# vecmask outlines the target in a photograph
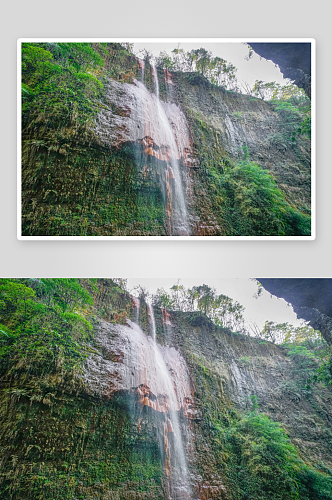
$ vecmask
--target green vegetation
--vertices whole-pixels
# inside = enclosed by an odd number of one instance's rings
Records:
[[[40,122],[44,122],[47,116],[48,128],[58,128],[72,125],[73,119],[79,127],[91,120],[96,111],[95,99],[101,96],[102,84],[97,77],[104,62],[102,58],[90,44],[84,43],[22,43],[22,114],[23,126],[32,127]]]
[[[248,147],[244,146],[238,150],[237,158],[229,156],[215,130],[201,114],[189,110],[190,121],[194,132],[196,147],[201,169],[194,173],[195,179],[195,191],[202,201],[195,209],[202,220],[214,220],[220,235],[239,236],[305,236],[311,234],[310,206],[303,200],[311,194],[306,190],[294,190],[292,185],[310,185],[310,176],[304,171],[311,161],[306,152],[310,145],[307,135],[297,133],[306,117],[300,103],[291,102],[283,103],[277,101],[270,105],[278,116],[277,122],[274,116],[267,117],[267,124],[273,131],[263,140],[263,149],[273,150],[273,171],[270,170],[271,163],[265,159],[261,162],[251,161]],[[246,111],[241,117],[241,122],[251,120],[251,111]],[[253,106],[246,100],[247,109]],[[254,112],[253,119],[257,116]]]
[[[281,121],[284,128],[284,137],[292,142],[293,146],[295,145],[299,135],[304,135],[307,139],[311,139],[311,105],[310,100],[304,96],[299,99],[295,98],[290,98],[289,100],[285,101],[280,100],[275,103],[275,109],[281,117]]]
[[[141,498],[155,498],[162,495],[160,488],[163,473],[157,444],[146,449],[145,434],[133,433],[131,419],[135,417],[133,402],[119,395],[108,402],[86,395],[82,378],[84,362],[88,354],[94,351],[93,342],[96,317],[105,317],[110,321],[120,322],[132,314],[132,302],[122,288],[123,280],[33,279],[0,279],[0,376],[1,386],[0,409],[0,447],[2,458],[0,469],[0,497],[8,499],[55,500],[92,498],[96,490],[101,494],[113,489],[120,491],[124,484],[141,493]]]
[[[136,152],[128,146],[123,147],[111,152],[102,148],[90,148],[86,145],[72,144],[63,145],[57,150],[52,150],[50,145],[42,141],[36,144],[28,140],[23,147],[23,160],[26,166],[23,176],[25,195],[23,199],[23,235],[30,235],[101,236],[112,234],[117,235],[125,234],[134,235],[164,235],[166,231],[164,204],[157,171],[148,179],[144,179],[142,174],[143,166],[137,162]],[[32,173],[38,171],[38,183]],[[43,199],[43,203],[34,203],[35,199]]]
[[[81,364],[87,353],[85,344],[90,340],[92,326],[85,316],[84,309],[92,304],[92,296],[82,288],[76,279],[36,279],[18,280],[0,279],[0,286],[1,343],[0,354],[0,369],[13,377],[47,376],[57,372],[57,367],[61,366],[59,384],[66,383],[71,379],[71,384],[75,384],[78,373],[81,369]],[[41,385],[32,388],[42,395]]]
[[[76,133],[81,133],[94,123],[93,119],[101,105],[101,92],[103,88],[103,77],[109,75],[117,79],[121,77],[125,79],[135,76],[132,70],[134,57],[130,52],[130,44],[66,43],[22,43],[22,120],[23,128],[41,127],[52,130],[58,130],[67,126]],[[73,135],[72,131],[68,138]]]
[[[264,327],[260,333],[260,337],[270,341],[274,343],[281,343],[288,344],[295,343],[295,344],[303,342],[307,340],[315,341],[319,341],[321,339],[321,335],[319,331],[315,330],[307,324],[299,327],[295,327],[288,323],[277,324],[276,322],[266,321]]]
[[[308,101],[310,102],[305,93],[304,90],[291,83],[284,85],[279,84],[275,82],[265,82],[256,80],[256,81],[252,90],[252,94],[264,100],[271,101],[269,100],[278,101],[286,101],[293,98],[303,101]]]
[[[27,236],[85,236],[134,235],[155,236],[168,234],[169,225],[165,211],[165,196],[164,165],[152,158],[146,159],[138,144],[131,143],[111,148],[101,145],[96,133],[96,119],[98,112],[105,108],[105,93],[109,77],[122,83],[132,83],[140,74],[138,61],[132,52],[132,45],[124,43],[45,43],[22,43],[22,235]],[[246,236],[298,236],[311,234],[308,203],[310,179],[306,172],[309,168],[310,102],[296,86],[257,81],[254,88],[245,93],[267,100],[267,116],[272,108],[275,115],[266,117],[273,125],[270,135],[265,137],[263,148],[273,148],[273,174],[262,168],[245,154],[244,160],[228,154],[206,119],[194,106],[185,110],[191,123],[195,149],[195,162],[201,166],[197,171],[191,170],[193,194],[190,210],[193,221],[198,217],[208,226],[208,221],[213,219],[213,235]],[[181,107],[186,108],[186,87],[198,84],[206,87],[206,98],[212,92],[218,92],[229,99],[232,120],[239,125],[255,118],[255,112],[247,109],[251,99],[261,101],[255,97],[245,99],[236,80],[236,67],[203,48],[186,52],[178,46],[169,54],[161,53],[156,62],[161,74],[163,69],[175,72],[176,85],[182,86]],[[144,80],[148,89],[153,87],[149,63],[153,56],[145,51],[146,68]],[[292,168],[283,159],[277,170],[278,154],[286,151],[291,160]],[[167,95],[165,79],[159,78],[161,95]],[[298,176],[301,190],[293,189],[292,176]],[[111,111],[122,116],[128,112],[124,109],[118,110],[115,103]],[[241,102],[241,111],[235,109]],[[305,182],[306,186],[304,196],[302,188]]]
[[[244,332],[244,320],[243,315],[244,307],[237,302],[222,294],[217,294],[215,289],[204,284],[200,286],[195,286],[188,290],[179,282],[172,286],[168,292],[161,288],[153,296],[153,302],[155,306],[169,310],[187,312],[199,311],[211,320],[215,324],[224,328],[228,328],[234,331]]]
[[[252,329],[255,336],[280,345],[286,352],[288,357],[292,358],[297,368],[294,372],[294,380],[292,384],[296,386],[301,390],[310,390],[312,382],[321,382],[327,386],[332,386],[332,381],[330,365],[331,363],[331,350],[328,346],[318,330],[314,330],[310,325],[306,324],[296,327],[288,323],[278,324],[267,320],[261,332],[256,328]]]
[[[273,104],[275,109],[281,116],[284,129],[283,134],[286,139],[290,140],[296,144],[296,138],[298,134],[303,135],[310,139],[311,137],[311,101],[305,94],[304,90],[291,83],[283,86],[274,82],[268,82],[256,81],[252,90],[252,94]]]
[[[122,488],[136,491],[140,498],[162,498],[162,493],[160,487],[163,474],[158,446],[150,444],[147,448],[144,435],[133,433],[132,422],[134,415],[128,405],[128,401],[119,396],[110,402],[97,402],[72,394],[56,392],[43,397],[31,399],[21,388],[19,396],[17,388],[16,393],[12,390],[3,397],[0,412],[2,427],[8,434],[2,437],[1,448],[6,457],[0,470],[0,497],[10,499],[52,500],[94,498],[97,491],[100,498],[114,490],[121,494]]]
[[[210,443],[214,451],[206,459],[210,470],[215,472],[222,470],[232,499],[239,500],[257,499],[262,500],[289,500],[293,499],[306,500],[330,500],[332,496],[332,471],[322,464],[320,468],[301,456],[280,423],[274,421],[266,414],[260,412],[256,396],[251,396],[249,405],[251,409],[244,412],[236,411],[230,407],[228,399],[225,395],[218,396],[218,375],[208,370],[192,357],[192,368],[195,374],[196,385],[199,389],[200,400],[203,401],[202,410],[206,441]],[[304,368],[298,367],[299,373]]]
[[[0,497],[12,500],[112,499],[151,500],[166,498],[163,461],[158,443],[158,413],[150,413],[139,421],[142,415],[135,401],[135,392],[118,391],[110,400],[102,400],[86,391],[83,375],[86,357],[95,351],[95,329],[100,319],[120,323],[133,316],[133,302],[126,290],[126,281],[122,279],[25,279],[0,279],[0,282],[0,440],[1,460],[0,469]],[[222,477],[231,500],[293,500],[332,500],[332,472],[322,460],[314,463],[302,456],[282,426],[260,411],[256,396],[248,397],[247,411],[235,410],[227,394],[222,388],[224,380],[206,361],[205,355],[195,355],[186,346],[183,353],[187,356],[194,382],[200,418],[193,422],[197,466],[204,477]],[[292,379],[279,383],[278,392],[308,398],[322,386],[317,368],[327,355],[325,344],[307,326],[293,330],[282,324],[287,342],[281,345],[292,364]],[[242,311],[241,306],[204,285],[187,290],[178,282],[169,293],[159,289],[154,300],[174,310],[186,310],[183,318],[176,314],[176,321],[187,321],[187,327],[192,329],[190,317],[193,306],[198,304],[201,319],[214,316],[217,325],[224,325]],[[249,366],[255,362],[255,356],[243,356],[238,360]],[[217,339],[221,326],[212,329]],[[156,319],[162,313],[156,310]]]
[[[205,78],[214,85],[219,86],[223,86],[228,89],[238,90],[235,73],[237,71],[234,65],[219,57],[213,57],[212,53],[201,47],[187,52],[183,49],[179,48],[173,49],[169,55],[167,52],[161,52],[157,58],[156,62],[158,67],[170,71],[178,71],[192,73],[196,73]]]
[[[286,433],[279,423],[272,421],[269,417],[255,410],[238,419],[230,419],[230,424],[217,439],[221,439],[225,451],[228,455],[228,475],[234,499],[239,500],[249,498],[282,500],[286,499],[317,500],[327,500],[332,498],[332,472],[328,474],[318,471],[308,465],[300,458],[296,449],[291,443]]]
[[[286,350],[287,354],[295,363],[296,369],[294,373],[294,377],[301,390],[311,391],[313,384],[320,383],[324,386],[332,389],[331,362],[331,349],[321,337],[309,337],[304,340],[296,340],[292,342],[286,342],[282,345]]]
[[[226,234],[230,235],[265,236],[269,235],[282,236],[292,235],[297,236],[311,234],[311,223],[309,217],[290,205],[287,201],[284,194],[278,187],[271,173],[261,167],[256,163],[249,160],[245,152],[245,158],[236,162],[225,161],[222,169],[211,167],[208,173],[211,180],[211,189],[216,191],[221,199],[220,207],[224,223],[227,227]]]

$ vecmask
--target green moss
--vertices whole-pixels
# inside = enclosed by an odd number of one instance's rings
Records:
[[[216,182],[220,181],[220,187],[225,194],[224,217],[231,226],[234,234],[243,235],[289,235],[298,236],[311,234],[311,222],[309,217],[293,207],[286,201],[285,196],[278,187],[271,174],[247,159],[243,161],[238,161],[232,169],[225,169],[224,175],[213,172],[212,175]]]
[[[332,498],[332,474],[325,474],[314,469],[301,460],[296,449],[291,443],[286,433],[278,423],[274,422],[266,415],[255,412],[244,415],[240,420],[233,422],[223,433],[223,441],[225,449],[230,453],[228,465],[228,476],[231,484],[234,499],[253,498],[268,499],[272,498],[279,499],[322,499],[326,500]]]
[[[125,394],[119,393],[108,402],[86,395],[82,377],[84,360],[94,347],[94,325],[97,317],[105,317],[110,321],[122,322],[133,314],[132,300],[116,281],[85,279],[2,279],[0,283],[0,311],[2,324],[0,330],[0,424],[1,428],[0,447],[2,458],[0,469],[0,497],[11,499],[43,499],[47,500],[83,498],[95,498],[95,491],[102,498],[111,491],[132,490],[142,495],[136,498],[163,498],[163,470],[156,425],[153,419],[145,419],[139,432],[138,421],[142,410],[136,403],[136,393]]]
[[[13,404],[7,394],[2,399],[0,419],[2,428],[6,428],[6,435],[2,437],[1,443],[2,453],[7,457],[1,467],[0,495],[4,498],[15,499],[21,498],[32,499],[93,498],[97,490],[100,499],[110,491],[115,491],[124,486],[137,492],[149,492],[149,498],[159,498],[163,495],[162,488],[163,472],[157,439],[147,443],[145,434],[135,431],[134,421],[136,416],[132,406],[133,402],[120,395],[108,403],[99,403],[64,394],[55,395],[50,404],[44,399],[39,402],[23,402],[24,398]]]
[[[265,112],[263,116],[261,103],[253,104],[257,100],[238,95],[221,94],[221,89],[206,91],[202,96],[203,105],[197,105],[195,92],[188,87],[186,79],[177,73],[177,85],[181,87],[181,105],[185,106],[185,110],[193,135],[195,155],[198,160],[199,168],[193,171],[193,187],[196,201],[195,210],[202,221],[213,221],[217,235],[246,236],[277,236],[288,235],[299,236],[311,234],[310,211],[310,204],[302,200],[311,198],[306,188],[305,196],[298,196],[298,192],[303,192],[303,185],[310,186],[309,152],[310,144],[307,137],[297,135],[295,141],[293,133],[299,127],[304,118],[301,106],[292,104],[273,106],[264,103]],[[222,141],[222,130],[216,130],[214,123],[214,113],[210,118],[209,105],[213,110],[216,102],[219,113],[224,113],[222,106],[223,100],[229,109],[238,108],[241,104],[241,111],[232,111],[232,116],[237,120],[241,119],[248,125],[262,116],[269,128],[273,127],[273,131],[260,147],[263,168],[255,162],[250,162],[248,157],[243,152],[229,153],[224,149]],[[279,152],[288,150],[289,163],[283,160]],[[302,189],[296,191],[291,188],[298,184]],[[265,149],[270,150],[265,156]],[[190,99],[185,95],[189,93]],[[203,91],[200,87],[199,94]]]
[[[231,403],[223,393],[219,376],[202,364],[203,359],[197,360],[195,356],[191,356],[190,363],[195,376],[198,400],[202,403],[200,409],[203,418],[204,440],[199,445],[203,448],[214,449],[201,465],[201,473],[206,473],[206,460],[208,464],[208,470],[210,474],[221,474],[228,487],[232,499],[237,500],[255,499],[266,500],[273,498],[277,500],[303,499],[308,500],[328,500],[332,498],[332,471],[323,466],[304,462],[295,446],[291,442],[287,434],[280,424],[275,422],[266,415],[259,412],[257,399],[253,398],[253,412],[241,412],[234,410]]]
[[[23,151],[24,170],[23,181],[23,215],[22,234],[27,235],[53,235],[100,236],[128,234],[157,235],[166,235],[166,225],[164,205],[160,178],[162,166],[154,165],[143,177],[143,165],[137,161],[138,148],[128,146],[112,151],[106,149],[80,145],[74,142],[58,147],[58,151],[52,151],[45,144],[36,146],[35,152],[31,154],[31,145],[29,141]]]
[[[201,163],[201,170],[196,176],[194,189],[197,195],[202,201],[197,207],[197,213],[203,218],[213,217],[218,221],[222,234],[238,236],[288,236],[311,235],[311,222],[307,207],[304,207],[304,213],[293,206],[288,202],[285,195],[278,186],[273,175],[269,171],[262,168],[256,163],[250,161],[248,155],[248,149],[245,148],[244,160],[233,160],[229,158],[223,148],[219,144],[212,127],[203,123],[199,116],[192,115],[192,124],[198,146],[197,150]],[[207,200],[203,199],[202,193]]]

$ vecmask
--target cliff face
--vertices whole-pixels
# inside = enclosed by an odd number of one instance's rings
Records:
[[[1,280],[1,309],[0,410],[2,460],[0,464],[0,497],[18,500],[41,498],[45,500],[75,499],[122,500],[270,500],[273,496],[279,500],[302,498],[306,500],[332,500],[331,391],[320,382],[313,382],[313,376],[320,364],[319,352],[315,346],[290,350],[215,326],[201,313],[168,312],[129,295],[111,280]],[[89,304],[93,308],[87,316],[91,323],[84,319]]]
[[[290,137],[285,134],[283,118],[271,105],[261,100],[247,96],[226,91],[208,84],[198,77],[194,78],[186,78],[180,77],[177,81],[177,97],[185,111],[189,121],[194,144],[194,156],[199,159],[200,167],[193,168],[193,188],[198,200],[194,203],[199,213],[204,212],[204,200],[207,196],[214,201],[213,186],[215,179],[211,178],[210,182],[204,182],[205,169],[212,173],[216,169],[222,172],[228,159],[242,159],[246,150],[250,158],[262,168],[272,173],[279,187],[285,194],[290,204],[304,211],[310,211],[310,150],[306,141],[300,141],[295,145],[291,144]],[[209,210],[210,215],[215,214],[220,224],[226,226],[222,216],[213,206]]]
[[[307,234],[307,216],[310,212],[310,140],[302,136],[292,137],[293,123],[301,123],[300,117],[263,101],[213,86],[206,79],[195,73],[169,73],[138,60],[113,44],[109,44],[104,60],[102,76],[103,87],[98,97],[89,98],[95,110],[93,120],[79,125],[77,111],[55,124],[55,117],[49,117],[47,109],[32,118],[31,113],[23,127],[23,235],[246,235]],[[262,213],[271,203],[280,205],[280,213],[275,221],[272,213]],[[267,171],[274,176],[276,187],[267,175]],[[248,158],[259,165],[254,168]],[[233,169],[239,161],[243,167]],[[260,211],[261,218],[254,216]]]
[[[159,386],[153,372],[153,357],[150,352],[151,346],[150,327],[146,305],[140,305],[142,327],[147,335],[139,333],[140,343],[133,325],[122,327],[101,323],[96,336],[96,352],[89,357],[85,374],[88,391],[92,395],[111,399],[118,393],[132,401],[130,419],[133,432],[149,442],[148,449],[161,446],[161,462],[171,470],[164,477],[163,489],[171,492],[172,498],[187,498],[214,499],[238,498],[232,490],[227,471],[227,461],[223,463],[222,453],[215,446],[215,419],[232,411],[250,411],[256,398],[261,412],[269,415],[272,420],[280,422],[303,459],[320,468],[332,466],[331,392],[322,386],[309,389],[305,388],[307,373],[316,365],[306,366],[301,359],[287,357],[286,350],[271,343],[233,333],[216,327],[198,314],[172,314],[166,318],[162,311],[156,310],[157,341],[162,346],[163,356],[174,379],[181,403],[178,408],[181,431],[188,469],[188,485],[182,489],[187,491],[188,496],[172,483],[172,466],[176,467],[177,449],[172,432],[163,435],[162,428],[165,408],[158,405],[159,397],[168,390]],[[169,463],[164,453],[167,447],[170,454]]]
[[[285,349],[268,342],[221,330],[197,318],[197,326],[185,328],[186,343],[194,359],[199,359],[205,367],[212,372],[215,377],[221,381],[222,389],[218,396],[231,400],[234,407],[243,409],[251,406],[251,396],[256,396],[261,410],[266,413],[274,420],[281,422],[285,427],[292,440],[300,449],[303,455],[318,463],[324,455],[331,465],[332,449],[330,445],[331,425],[331,394],[329,390],[321,388],[323,392],[308,391],[303,384],[305,377],[305,372],[301,373],[301,363],[298,359],[287,357]],[[312,418],[315,423],[309,424]]]

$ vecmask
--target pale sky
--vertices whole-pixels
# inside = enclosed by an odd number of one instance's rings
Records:
[[[292,306],[290,306],[282,299],[273,296],[264,289],[261,294],[257,299],[253,296],[257,293],[257,283],[247,278],[222,279],[212,278],[184,278],[179,281],[187,288],[204,284],[216,288],[218,294],[224,294],[237,301],[245,308],[244,316],[247,324],[256,323],[261,331],[264,326],[266,320],[278,323],[283,323],[287,322],[296,326],[303,325],[303,320],[298,320]],[[178,278],[128,278],[128,287],[135,296],[134,287],[140,285],[148,289],[151,294],[155,293],[158,288],[164,288],[167,292],[170,287],[177,283]]]
[[[256,80],[261,80],[267,82],[275,81],[283,85],[287,84],[289,81],[284,79],[282,74],[272,61],[268,61],[259,57],[255,52],[249,62],[245,58],[248,54],[248,47],[242,43],[236,42],[231,42],[207,43],[203,41],[196,43],[180,43],[180,47],[187,51],[203,47],[207,50],[211,51],[214,56],[220,57],[233,64],[237,69],[236,75],[239,82],[247,82],[252,89]],[[144,47],[156,57],[162,51],[170,52],[179,45],[175,43],[160,43],[134,42],[134,51],[137,55]]]

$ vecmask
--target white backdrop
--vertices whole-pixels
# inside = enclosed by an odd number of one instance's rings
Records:
[[[1,33],[1,122],[0,219],[1,223],[0,260],[0,276],[22,277],[27,276],[106,276],[152,277],[156,276],[185,277],[245,277],[249,276],[298,277],[332,277],[331,248],[332,184],[331,89],[332,75],[330,30],[331,2],[322,0],[309,1],[293,0],[282,1],[196,0],[105,1],[63,0],[11,0],[2,2],[3,23]],[[228,37],[273,37],[316,38],[317,45],[317,220],[315,241],[136,241],[17,241],[16,236],[16,40],[23,37]]]

